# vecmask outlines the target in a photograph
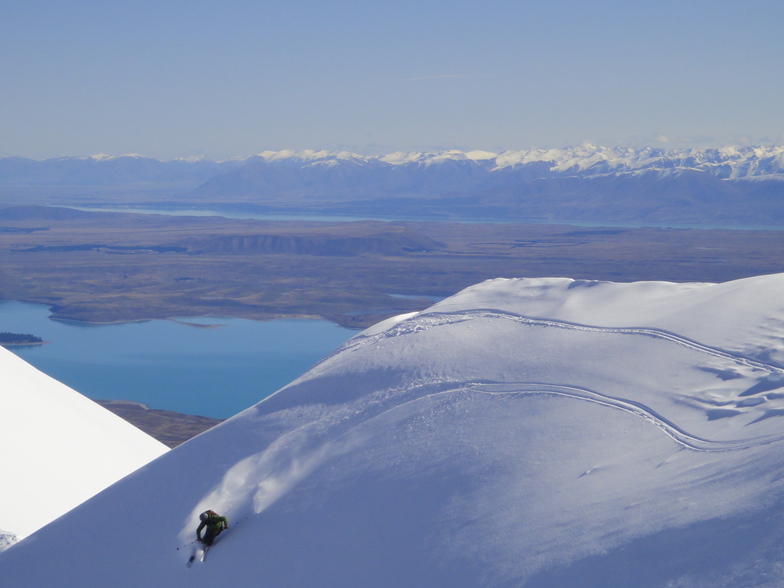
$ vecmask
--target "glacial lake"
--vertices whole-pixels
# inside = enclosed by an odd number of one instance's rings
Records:
[[[320,360],[357,333],[326,321],[305,319],[263,321],[218,317],[203,317],[104,325],[51,320],[48,306],[0,300],[0,332],[25,333],[40,337],[48,343],[8,349],[38,369],[92,399],[126,400],[142,403],[153,409],[161,409],[216,418],[227,418],[253,405],[303,374]]]

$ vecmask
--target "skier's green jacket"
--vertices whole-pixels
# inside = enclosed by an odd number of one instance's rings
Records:
[[[208,544],[211,544],[213,539],[225,529],[229,529],[229,524],[227,518],[219,515],[212,510],[208,510],[200,516],[200,523],[197,529],[197,540],[203,541],[201,533],[206,526],[206,531],[204,539],[207,540]]]

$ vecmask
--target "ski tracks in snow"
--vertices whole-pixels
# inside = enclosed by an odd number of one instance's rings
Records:
[[[569,330],[600,333],[650,337],[670,342],[707,355],[727,360],[746,367],[763,370],[771,373],[784,374],[784,368],[750,358],[715,347],[708,346],[666,330],[646,327],[607,327],[583,324],[559,320],[530,317],[492,309],[477,309],[469,311],[439,312],[425,312],[396,324],[384,331],[365,338],[359,336],[346,343],[346,347],[363,345],[386,338],[414,334],[435,327],[478,319],[494,319],[510,321],[526,326],[555,328]]]
[[[693,435],[684,430],[643,404],[624,399],[604,395],[588,389],[572,386],[542,383],[513,382],[511,383],[467,383],[466,388],[482,393],[500,395],[556,395],[585,401],[620,410],[642,418],[657,427],[679,444],[686,448],[698,451],[709,452],[739,450],[775,442],[784,439],[784,435],[769,436],[740,440],[714,441]]]
[[[784,434],[736,440],[727,440],[719,441],[707,439],[691,434],[645,405],[625,399],[610,396],[578,386],[536,382],[504,382],[450,381],[439,380],[431,382],[421,382],[415,386],[409,388],[400,402],[364,419],[341,434],[339,438],[357,431],[370,423],[397,411],[410,408],[417,403],[466,392],[509,397],[556,396],[597,404],[605,407],[619,410],[643,419],[655,426],[684,448],[704,452],[722,452],[746,449],[779,441],[784,440]]]
[[[632,400],[607,395],[582,387],[554,383],[532,382],[447,382],[439,380],[420,382],[409,390],[408,399],[384,412],[391,411],[425,398],[468,390],[485,394],[516,396],[537,395],[554,395],[593,403],[623,411],[644,419],[657,427],[683,447],[697,451],[732,451],[784,440],[784,434],[738,440],[714,441],[691,434],[646,405]],[[366,337],[359,336],[349,341],[337,353],[377,342],[383,339],[417,334],[435,327],[479,319],[512,321],[523,326],[542,327],[628,336],[650,337],[672,343],[703,354],[730,362],[737,365],[774,374],[784,374],[784,368],[714,347],[708,346],[669,331],[647,327],[609,327],[589,325],[551,319],[535,318],[492,309],[477,309],[469,311],[441,312],[426,312],[398,323],[386,330]],[[424,391],[435,386],[439,391],[427,392],[411,399],[409,395],[415,388]]]
[[[596,404],[641,418],[655,426],[683,448],[699,452],[735,451],[784,440],[784,434],[736,440],[715,441],[693,435],[644,404],[623,398],[610,396],[587,388],[566,384],[524,381],[482,381],[426,377],[404,386],[377,390],[333,413],[305,423],[283,435],[263,451],[240,461],[228,470],[221,483],[208,493],[195,509],[194,514],[206,505],[218,505],[235,516],[262,512],[328,461],[362,446],[366,434],[372,435],[372,424],[397,412],[415,408],[416,404],[452,395],[469,393],[511,397],[556,396]],[[478,319],[513,321],[521,325],[655,338],[742,366],[775,374],[784,374],[783,368],[721,349],[708,346],[667,331],[642,327],[601,327],[548,319],[534,318],[491,309],[468,311],[423,313],[402,321],[381,332],[354,337],[326,358],[320,364],[339,354],[355,351],[389,338],[414,335],[435,327]]]

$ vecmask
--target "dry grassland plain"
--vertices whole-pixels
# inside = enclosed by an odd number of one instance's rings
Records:
[[[363,328],[391,315],[419,310],[466,287],[490,278],[560,276],[573,278],[618,281],[652,280],[717,282],[784,271],[784,231],[764,231],[628,228],[594,228],[538,224],[419,222],[283,222],[202,217],[86,212],[50,207],[11,207],[0,210],[0,298],[51,305],[55,318],[101,323],[209,315],[266,320],[287,317],[318,317],[351,328]]]

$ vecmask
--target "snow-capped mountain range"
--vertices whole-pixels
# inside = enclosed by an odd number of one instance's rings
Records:
[[[653,171],[664,175],[687,171],[704,172],[721,179],[784,179],[784,146],[728,147],[712,149],[680,149],[605,147],[584,144],[579,146],[554,149],[511,150],[498,153],[478,150],[470,151],[451,150],[432,152],[399,152],[376,156],[365,156],[345,151],[307,150],[264,151],[251,157],[220,161],[197,158],[184,158],[162,161],[135,154],[116,156],[100,154],[85,158],[67,157],[39,161],[17,157],[0,158],[0,183],[40,183],[61,182],[108,183],[198,180],[249,165],[262,163],[299,168],[327,168],[357,166],[380,168],[429,167],[452,163],[470,164],[488,173],[517,170],[534,165],[542,177],[553,175],[591,177],[613,174],[631,174]]]
[[[491,280],[469,288],[421,312],[386,320],[354,337],[297,380],[255,406],[156,459],[0,555],[3,587],[265,586],[380,587],[665,588],[778,588],[784,584],[784,478],[781,474],[784,429],[784,273],[719,284],[646,282],[624,284],[555,278]],[[209,508],[226,515],[232,525],[211,550],[207,561],[186,569],[200,512]]]
[[[638,173],[650,171],[667,174],[683,171],[706,172],[721,179],[784,179],[784,146],[764,147],[728,147],[704,150],[692,149],[667,150],[658,148],[609,148],[585,144],[580,146],[557,149],[538,149],[497,152],[481,151],[400,152],[374,157],[362,156],[348,152],[306,151],[266,151],[254,156],[268,162],[288,162],[304,166],[337,166],[346,164],[403,166],[412,164],[430,166],[452,162],[470,162],[490,172],[541,164],[546,173],[590,177],[611,174]]]
[[[584,145],[560,149],[537,149],[496,153],[481,151],[439,151],[363,156],[348,152],[269,150],[247,158],[218,162],[201,159],[159,161],[137,155],[55,159],[40,161],[18,158],[0,158],[0,199],[19,204],[35,195],[40,203],[67,205],[90,203],[101,206],[144,202],[155,207],[184,208],[242,206],[245,212],[315,214],[377,218],[515,221],[546,220],[561,222],[613,222],[782,226],[784,222],[784,146],[669,150],[649,148],[611,148]]]

